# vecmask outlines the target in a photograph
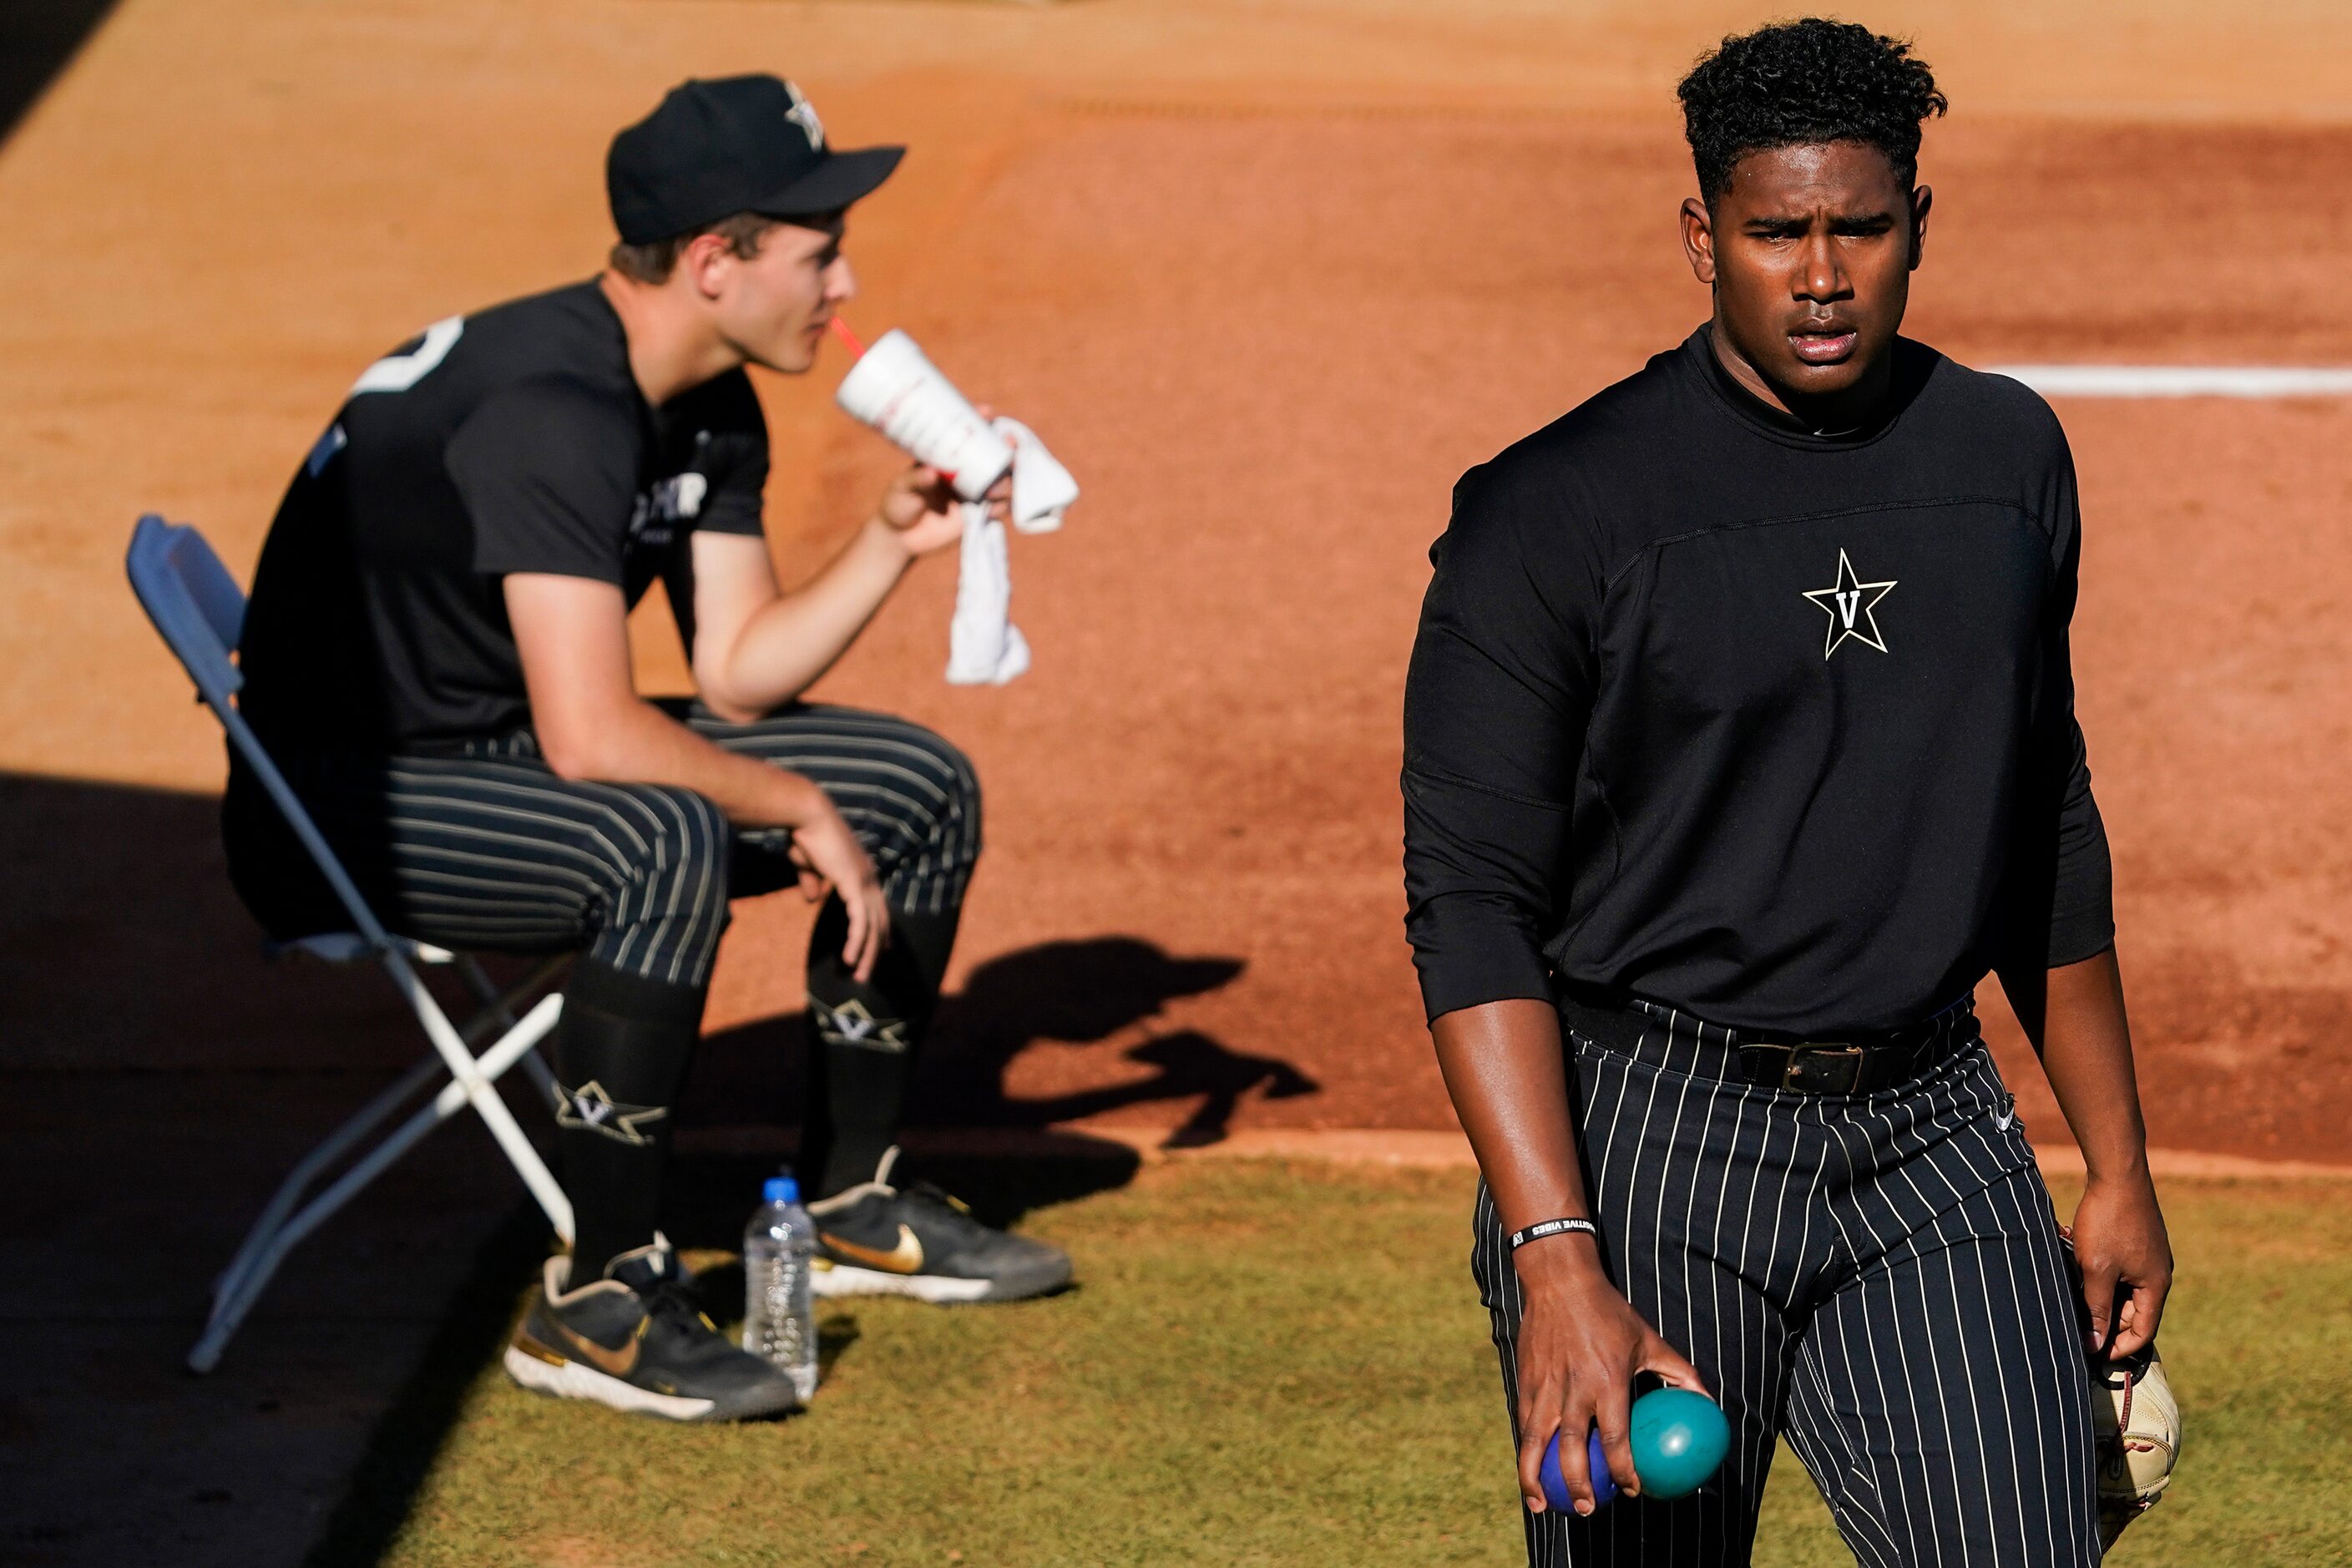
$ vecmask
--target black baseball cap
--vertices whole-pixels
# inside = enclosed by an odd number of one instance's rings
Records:
[[[795,85],[772,75],[759,74],[709,80],[689,80],[670,90],[649,116],[616,134],[607,157],[607,186],[613,216],[624,243],[646,244],[678,236],[740,212],[788,218],[837,211],[870,193],[890,175],[905,153],[901,146],[836,152],[828,147],[821,121]]]

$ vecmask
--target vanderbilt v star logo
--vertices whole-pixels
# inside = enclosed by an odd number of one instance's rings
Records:
[[[905,1052],[910,1044],[904,1020],[879,1018],[855,998],[835,1008],[812,998],[812,1006],[820,1037],[829,1044],[856,1046],[890,1053]]]
[[[1844,550],[1839,552],[1835,582],[1832,587],[1803,592],[1803,596],[1826,612],[1831,619],[1823,650],[1825,662],[1849,637],[1883,653],[1888,651],[1873,613],[1874,607],[1897,584],[1893,580],[1872,583],[1861,583]]]
[[[824,129],[815,110],[794,83],[788,81],[784,84],[793,106],[786,113],[785,119],[803,131],[812,151],[823,151],[824,143]]]
[[[557,1087],[555,1112],[559,1127],[592,1131],[635,1147],[651,1143],[652,1136],[643,1125],[667,1117],[667,1109],[630,1106],[614,1102],[600,1083],[593,1080],[577,1089]]]

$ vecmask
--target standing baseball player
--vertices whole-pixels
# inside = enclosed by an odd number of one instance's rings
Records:
[[[915,558],[960,538],[959,510],[937,472],[901,472],[856,536],[803,589],[780,592],[761,526],[770,447],[746,364],[805,373],[854,281],[841,252],[845,211],[893,172],[900,149],[835,153],[799,89],[772,76],[688,82],[613,142],[606,172],[619,241],[600,278],[440,323],[367,369],[292,482],[266,542],[242,640],[243,708],[330,841],[394,930],[453,948],[579,952],[553,1051],[563,1173],[578,1230],[506,1357],[527,1386],[683,1420],[729,1419],[792,1405],[790,1382],[720,1337],[680,1290],[677,1258],[656,1227],[674,1104],[695,1043],[729,900],[793,885],[824,900],[806,963],[814,1034],[802,1166],[815,1186],[820,1293],[884,1290],[940,1301],[1015,1299],[1056,1289],[1071,1276],[1064,1253],[982,1226],[933,1188],[896,1184],[894,1134],[980,847],[980,795],[971,763],[942,738],[903,720],[798,700],[864,627]],[[250,907],[281,938],[340,926],[335,906],[249,774],[234,769],[224,815],[233,875]],[[625,616],[654,580],[665,582],[699,690],[692,705],[644,701],[633,687]]]
[[[1745,1563],[1776,1436],[1792,1442],[1861,1563],[2070,1568],[2099,1556],[2079,1288],[2096,1353],[2128,1355],[2155,1334],[2172,1267],[2151,1180],[2113,941],[2108,853],[2074,713],[2068,641],[2080,550],[2074,474],[2059,423],[2033,393],[1896,335],[1926,236],[1931,194],[1915,181],[1922,121],[1946,107],[1925,64],[1864,27],[1808,19],[1728,39],[1680,84],[1700,194],[1681,206],[1683,244],[1713,316],[1681,345],[1464,478],[1434,561],[1406,696],[1404,788],[1409,926],[1442,1069],[1483,1169],[1473,1263],[1503,1363],[1531,1563]],[[1643,1374],[1717,1397],[1734,1430],[1724,1469],[1692,1497],[1591,1506],[1583,1438],[1596,1426],[1620,1485],[1633,1483],[1627,1404]],[[2088,1163],[2074,1223],[2082,1280],[2068,1274],[2046,1188],[1973,1016],[1972,987],[1998,971]],[[1547,1510],[1538,1465],[1557,1431],[1574,1511]]]

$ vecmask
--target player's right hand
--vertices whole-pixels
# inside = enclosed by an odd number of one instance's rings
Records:
[[[846,907],[848,925],[842,958],[861,983],[869,980],[880,952],[889,940],[888,909],[872,860],[830,800],[814,789],[814,801],[805,810],[805,820],[793,824],[788,857],[799,869],[801,891],[813,902],[822,900],[828,890],[838,893]]]
[[[876,514],[912,556],[920,556],[960,542],[963,531],[963,512],[960,496],[941,471],[919,462],[899,472],[887,487]],[[1011,476],[1009,471],[998,479],[984,497],[991,518],[1001,523],[1010,522]],[[995,416],[992,408],[982,403],[976,410],[983,420]]]
[[[1554,1433],[1562,1434],[1559,1465],[1579,1514],[1590,1514],[1593,1508],[1585,1433],[1598,1427],[1612,1477],[1622,1490],[1637,1494],[1640,1489],[1630,1449],[1630,1409],[1635,1374],[1651,1372],[1671,1385],[1707,1394],[1697,1371],[1646,1322],[1608,1280],[1589,1239],[1560,1236],[1532,1244],[1514,1256],[1526,1300],[1517,1345],[1519,1481],[1528,1509],[1539,1513],[1548,1507],[1540,1479],[1542,1458]]]

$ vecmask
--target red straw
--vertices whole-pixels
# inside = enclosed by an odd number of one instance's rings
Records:
[[[866,351],[865,346],[859,341],[842,317],[835,315],[829,322],[831,330],[846,346],[854,355],[861,357]]]

